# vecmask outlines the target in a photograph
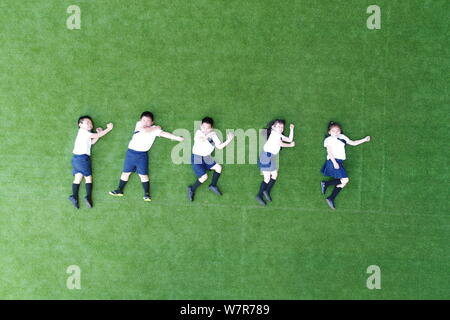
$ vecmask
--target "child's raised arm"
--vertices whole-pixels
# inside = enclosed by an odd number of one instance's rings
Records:
[[[108,122],[107,127],[104,131],[102,128],[97,128],[96,131],[98,132],[91,135],[91,140],[92,138],[91,144],[95,144],[98,140],[99,139],[108,133],[113,129],[113,124]]]
[[[295,147],[295,142],[293,141],[289,143],[287,143],[281,142],[281,147]]]
[[[232,132],[229,132],[227,136],[227,140],[222,143],[216,144],[216,148],[220,150],[227,146],[233,139],[234,135]],[[219,141],[220,142],[216,134],[217,141]]]
[[[352,146],[356,146],[363,143],[368,142],[369,142],[371,138],[369,137],[371,136],[367,136],[364,138],[359,140],[353,141],[349,139],[348,139],[347,143]]]
[[[181,142],[184,141],[184,138],[180,136],[177,136],[173,134],[168,132],[162,131],[160,134],[160,136],[168,139]]]
[[[288,137],[282,135],[282,140],[286,142],[293,142],[294,136],[294,125],[292,124],[290,124],[290,132]]]

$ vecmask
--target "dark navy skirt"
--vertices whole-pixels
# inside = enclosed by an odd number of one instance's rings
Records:
[[[263,150],[260,155],[258,163],[258,165],[261,171],[270,171],[268,172],[277,171],[278,169],[276,159],[276,155],[273,154],[269,152],[264,152]]]
[[[348,177],[347,173],[343,165],[344,160],[336,159],[335,158],[336,161],[339,165],[339,169],[335,169],[333,164],[331,160],[327,160],[323,166],[321,170],[321,173],[325,176],[327,176],[332,177],[337,179],[346,178]]]

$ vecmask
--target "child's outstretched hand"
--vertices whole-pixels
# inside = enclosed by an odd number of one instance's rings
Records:
[[[184,137],[180,136],[177,138],[177,141],[182,142],[184,141]]]
[[[290,143],[291,147],[295,147],[295,141],[293,141]]]
[[[372,139],[370,138],[372,137],[368,136],[364,138],[366,143],[367,142],[368,142]]]
[[[293,130],[295,126],[293,125],[295,124],[290,124],[290,130]]]
[[[112,130],[113,128],[113,124],[112,123],[108,123],[107,125],[107,129],[108,129]]]
[[[230,132],[227,134],[227,136],[228,140],[232,140],[234,136],[234,133]]]

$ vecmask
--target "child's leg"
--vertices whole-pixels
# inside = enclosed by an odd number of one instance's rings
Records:
[[[222,168],[223,167],[219,164],[215,164],[211,169],[212,170],[214,170],[214,172],[211,184],[209,185],[213,186],[216,186],[219,178],[221,174]]]
[[[192,185],[188,186],[188,199],[191,201],[193,201],[195,192],[197,188],[207,180],[208,176],[206,173],[205,173],[197,179],[196,180]]]
[[[262,182],[261,182],[259,191],[256,197],[256,199],[261,205],[266,206],[266,202],[263,199],[263,195],[265,192],[267,188],[268,183],[270,182],[271,172],[267,171],[262,171],[264,177]],[[269,201],[271,201],[270,196],[268,199],[267,197],[265,198]]]
[[[258,196],[262,198],[263,194],[263,193],[266,189],[269,182],[270,182],[271,172],[265,171],[263,171],[263,175],[264,177],[262,183],[261,181],[260,189],[258,195]]]
[[[125,186],[128,181],[130,176],[132,172],[122,172],[119,183],[118,187],[115,191],[118,193],[122,194]]]
[[[207,172],[208,168],[208,164],[204,161],[204,157],[193,154],[191,156],[191,165],[193,170],[197,177],[195,181],[192,185],[188,186],[188,199],[193,202],[195,192],[197,188],[207,180],[208,176],[206,172]]]
[[[328,199],[334,202],[334,201],[336,197],[339,193],[345,186],[349,181],[349,178],[340,178],[341,184],[337,185],[336,186],[333,191],[331,196],[326,199]]]
[[[330,179],[332,180],[324,181],[325,188],[326,187],[333,185],[337,185],[341,183],[341,180],[339,179]]]
[[[332,180],[325,181],[321,181],[321,188],[322,194],[325,194],[327,190],[328,187],[332,185],[337,185],[341,183],[340,179],[330,179]]]
[[[86,194],[86,198],[90,201],[91,201],[92,195],[92,175],[88,176],[86,176],[85,179]]]
[[[134,152],[133,154],[132,150],[127,150],[125,158],[122,172],[119,183],[118,188],[110,193],[112,195],[118,196],[122,196],[125,186],[127,183],[131,174],[134,172],[136,172],[137,166],[141,164],[139,161],[142,157],[138,157]],[[147,164],[147,169],[148,167],[148,163],[145,163],[145,157],[144,159],[144,165]],[[144,173],[146,172],[142,172],[140,173]]]
[[[72,196],[76,199],[78,199],[79,189],[81,182],[83,178],[83,174],[81,173],[76,173],[74,176],[74,178],[72,186]]]
[[[273,171],[271,172],[270,173],[270,179],[267,185],[267,187],[265,191],[270,195],[270,192],[272,188],[276,181],[278,174],[278,172],[277,171]]]
[[[197,179],[196,180],[192,185],[188,186],[188,199],[191,201],[195,200],[194,199],[194,195],[197,188],[207,180],[208,176],[206,173],[205,173]]]
[[[191,185],[192,190],[194,193],[196,189],[208,179],[208,175],[205,173],[204,175],[197,179],[193,185]]]
[[[149,176],[147,175],[143,175],[139,174],[140,179],[144,190],[144,196],[146,196],[150,197],[150,189]]]
[[[342,188],[343,188],[348,184],[349,180],[349,178],[341,178],[340,181],[341,183],[337,185],[337,187]]]
[[[121,177],[120,179],[126,182],[130,179],[129,178],[132,173],[133,172],[122,172]]]
[[[88,208],[92,208],[93,207],[92,200],[92,175],[88,175],[90,176],[85,176],[85,180],[86,194],[85,201]]]
[[[266,184],[268,184],[270,180],[271,176],[271,172],[267,171],[263,171],[263,179]]]

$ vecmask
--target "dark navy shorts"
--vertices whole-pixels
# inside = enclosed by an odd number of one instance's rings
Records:
[[[74,175],[78,173],[80,173],[87,177],[92,175],[92,171],[91,164],[90,156],[86,154],[82,155],[76,155],[74,154],[72,158],[72,174]]]
[[[191,162],[192,168],[197,176],[197,177],[201,177],[202,176],[215,165],[216,165],[216,162],[209,156],[203,156],[192,154],[191,157]]]
[[[128,149],[126,153],[125,161],[124,163],[123,172],[136,172],[141,175],[148,175],[148,152],[141,152],[130,149]]]
[[[267,172],[277,171],[278,169],[276,161],[276,155],[272,154],[273,153],[263,151],[260,155],[258,162],[258,165],[261,171],[269,171]]]
[[[348,177],[347,173],[343,165],[344,160],[336,159],[334,159],[338,162],[339,166],[339,169],[335,169],[331,160],[327,160],[323,166],[321,170],[321,173],[325,176],[327,176],[332,177],[337,179],[346,178]]]

